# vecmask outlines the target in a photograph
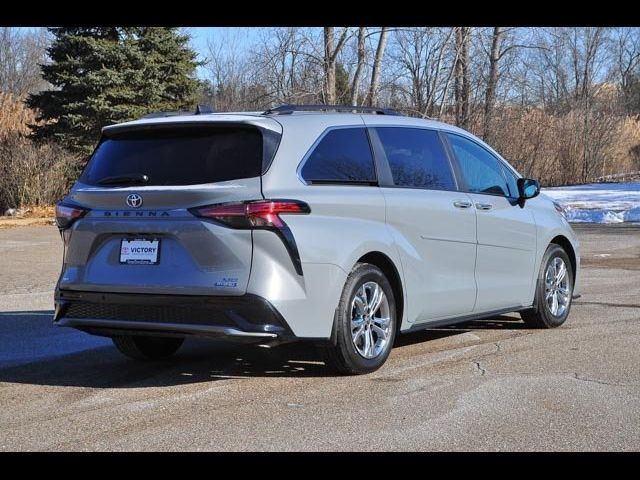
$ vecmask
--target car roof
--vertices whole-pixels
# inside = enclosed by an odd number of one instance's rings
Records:
[[[163,125],[195,123],[202,124],[220,122],[253,124],[274,130],[280,130],[273,124],[276,122],[286,128],[288,123],[313,123],[317,122],[327,126],[336,125],[364,124],[374,126],[401,126],[431,128],[458,132],[468,134],[468,132],[452,125],[431,119],[425,119],[400,115],[389,115],[370,113],[331,112],[315,112],[301,111],[284,114],[265,114],[261,112],[226,112],[216,113],[171,115],[146,118],[125,122],[104,127],[102,131],[109,132],[116,130],[155,125]]]

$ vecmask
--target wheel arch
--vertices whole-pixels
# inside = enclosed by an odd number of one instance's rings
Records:
[[[401,275],[392,259],[385,254],[379,251],[371,251],[361,256],[356,263],[368,263],[377,266],[385,274],[391,285],[393,292],[396,306],[397,322],[396,328],[399,332],[404,317],[405,307],[405,295]]]
[[[554,244],[558,245],[563,248],[569,257],[571,263],[574,286],[577,273],[577,262],[575,250],[572,244],[568,238],[562,235],[556,235],[549,243],[549,245]]]

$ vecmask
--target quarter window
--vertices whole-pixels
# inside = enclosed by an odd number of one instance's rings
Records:
[[[401,127],[381,127],[376,129],[386,155],[395,185],[405,187],[444,190],[455,190],[455,185],[450,165],[441,141],[437,132],[433,130]]]
[[[460,165],[461,171],[469,192],[504,196],[509,197],[509,190],[502,172],[502,168],[498,159],[487,150],[476,143],[459,135],[453,134],[447,134],[449,140]]]
[[[301,176],[305,181],[313,183],[367,183],[371,184],[376,182],[375,168],[367,134],[364,128],[340,128],[329,131],[322,139],[308,158],[301,171]]]

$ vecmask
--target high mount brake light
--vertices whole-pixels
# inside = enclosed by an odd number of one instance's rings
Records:
[[[231,203],[207,206],[193,209],[192,210],[197,216],[209,218],[223,223],[235,228],[272,228],[281,229],[286,227],[286,224],[279,215],[284,214],[306,214],[310,213],[310,208],[306,203],[294,200],[262,200],[242,203]]]
[[[55,214],[56,218],[56,223],[59,229],[63,230],[69,228],[74,221],[83,216],[88,212],[88,210],[80,207],[71,206],[62,204],[56,204]]]
[[[278,200],[261,200],[238,203],[228,203],[194,208],[190,209],[191,213],[199,217],[207,218],[221,223],[232,228],[241,229],[265,229],[275,232],[283,242],[292,260],[295,270],[299,275],[303,275],[301,260],[293,234],[280,215],[287,214],[310,214],[310,208],[306,203],[295,200],[276,199]]]

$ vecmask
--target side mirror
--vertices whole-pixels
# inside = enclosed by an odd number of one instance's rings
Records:
[[[521,206],[524,206],[525,201],[533,198],[539,195],[540,191],[540,186],[538,181],[533,179],[523,178],[517,178],[517,184],[519,195],[519,201]]]

